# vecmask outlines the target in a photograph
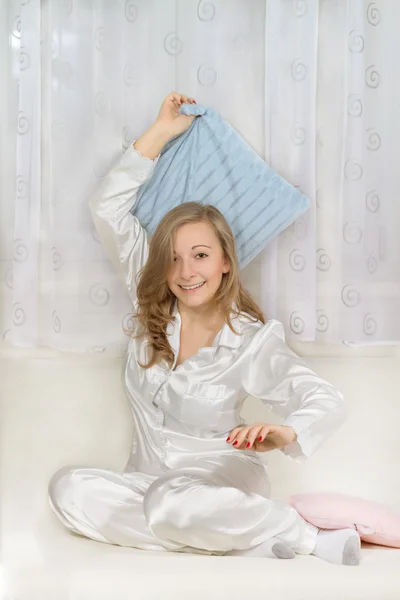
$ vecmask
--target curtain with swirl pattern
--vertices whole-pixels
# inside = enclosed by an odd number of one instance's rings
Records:
[[[1,135],[0,194],[0,346],[47,347],[67,351],[120,355],[129,343],[121,328],[129,326],[131,305],[98,239],[86,203],[91,192],[126,147],[151,124],[164,97],[173,89],[196,98],[198,103],[212,105],[272,167],[311,198],[312,207],[243,270],[243,281],[269,316],[283,322],[288,340],[319,341],[335,344],[373,345],[400,344],[400,204],[397,199],[400,181],[397,159],[400,148],[400,80],[397,63],[400,52],[400,4],[395,0],[146,0],[7,0],[0,5]]]

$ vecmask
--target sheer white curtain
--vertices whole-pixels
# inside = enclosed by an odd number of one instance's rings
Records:
[[[400,178],[396,160],[400,149],[399,80],[396,58],[400,55],[400,5],[394,0],[371,2],[363,0],[216,0],[212,2],[193,0],[62,0],[10,0],[0,5],[1,130],[0,233],[0,338],[3,345],[48,347],[64,350],[119,355],[129,343],[121,328],[129,324],[131,305],[96,236],[87,205],[89,195],[119,155],[151,124],[165,95],[177,89],[218,110],[269,164],[311,197],[312,207],[244,270],[243,278],[269,316],[283,321],[288,339],[335,343],[400,344],[400,208],[397,200]]]

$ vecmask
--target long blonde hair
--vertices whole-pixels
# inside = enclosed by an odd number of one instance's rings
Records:
[[[167,285],[167,272],[173,261],[173,242],[175,234],[179,227],[188,223],[209,222],[220,242],[225,258],[229,260],[230,270],[222,275],[221,284],[214,297],[226,323],[234,333],[238,333],[232,326],[231,313],[237,316],[240,312],[244,312],[265,324],[265,318],[263,312],[241,284],[239,274],[239,265],[236,251],[235,240],[232,230],[222,213],[212,205],[204,205],[198,202],[186,202],[175,207],[166,214],[158,225],[149,243],[149,254],[145,265],[136,276],[137,288],[137,312],[132,315],[132,323],[137,323],[141,326],[138,334],[134,335],[132,330],[123,330],[131,337],[147,336],[153,352],[150,362],[146,365],[138,364],[147,369],[164,358],[171,367],[174,361],[174,355],[166,334],[168,323],[173,320],[172,313],[176,298]],[[236,303],[238,311],[233,308],[233,303]]]

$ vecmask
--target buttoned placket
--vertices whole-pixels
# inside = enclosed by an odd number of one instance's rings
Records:
[[[156,409],[157,413],[156,420],[159,425],[159,435],[161,450],[160,454],[163,461],[165,461],[166,453],[166,448],[170,446],[170,442],[168,438],[164,435],[163,431],[164,419],[164,412],[159,406],[156,401],[158,394],[162,393],[162,389],[164,388],[165,384],[167,384],[172,373],[173,368],[166,372],[159,386],[155,392],[152,402],[153,405]],[[176,357],[174,363],[174,365],[176,361]]]
[[[153,400],[153,404],[157,410],[157,415],[156,419],[158,424],[160,425],[159,434],[161,450],[161,457],[163,461],[165,461],[166,453],[166,448],[170,446],[171,444],[170,440],[163,434],[164,414],[163,410],[159,407],[155,401],[155,399],[159,393],[161,393],[165,385],[169,380],[175,367],[179,353],[180,337],[180,318],[179,313],[175,317],[175,324],[170,324],[167,330],[170,337],[170,342],[174,352],[174,360],[171,369],[168,369],[164,375],[160,385],[156,391]]]
[[[164,418],[164,413],[155,400],[169,380],[174,371],[178,359],[180,347],[180,330],[181,322],[180,315],[175,306],[174,315],[176,320],[167,326],[167,333],[169,337],[170,344],[174,353],[174,359],[172,367],[166,371],[159,386],[154,393],[154,395],[152,403],[157,412],[156,420],[159,425],[159,435],[161,450],[160,454],[163,461],[165,461],[166,455],[166,450],[171,444],[170,440],[163,433]],[[218,343],[221,336],[222,329],[214,342],[214,355],[217,349]],[[167,468],[165,464],[163,468]]]

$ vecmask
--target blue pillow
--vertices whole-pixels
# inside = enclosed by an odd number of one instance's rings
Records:
[[[152,235],[163,216],[172,208],[187,201],[196,201],[206,204],[212,204],[220,210],[230,225],[235,236],[236,246],[240,267],[244,268],[266,245],[307,210],[310,204],[309,199],[268,166],[234,129],[213,109],[197,105],[184,104],[180,109],[181,114],[199,115],[184,133],[174,137],[164,146],[152,176],[139,190],[137,203],[131,211],[139,220],[148,233]]]

